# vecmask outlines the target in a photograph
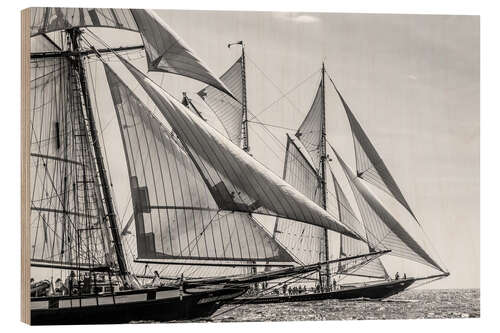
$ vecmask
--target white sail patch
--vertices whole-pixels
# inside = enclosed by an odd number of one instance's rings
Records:
[[[149,71],[166,72],[186,76],[208,84],[222,91],[230,96],[234,96],[230,90],[212,72],[185,42],[160,18],[152,10],[136,9],[131,9],[132,13],[142,37],[147,57]]]
[[[385,164],[352,112],[341,94],[335,86],[335,89],[342,103],[348,118],[351,128],[354,144],[356,160],[357,176],[376,186],[394,197],[401,205],[405,207],[418,223],[419,223],[405,198]]]
[[[241,144],[243,113],[243,108],[241,103],[242,99],[242,58],[240,57],[220,78],[223,83],[229,88],[234,95],[234,98],[211,86],[206,87],[197,93],[215,114],[221,123],[227,133],[230,140],[237,145]]]
[[[296,136],[304,146],[313,160],[314,166],[315,168],[319,168],[321,153],[322,129],[324,125],[324,104],[322,91],[323,87],[323,81],[321,81],[312,104],[310,109],[304,120],[297,131]]]
[[[319,261],[325,247],[324,229],[313,225],[277,218],[275,224],[273,236],[299,259],[303,264],[311,264]],[[314,169],[291,138],[287,135],[287,141],[283,179],[311,200],[318,204],[321,204],[321,183],[319,177]],[[323,262],[327,258],[322,258]]]
[[[388,275],[379,257],[368,261],[363,258],[357,261],[339,262],[337,269],[337,273],[348,274],[354,274],[367,277],[376,278],[387,278]],[[365,232],[362,224],[357,218],[347,198],[332,171],[331,173],[338,205],[339,219],[345,224],[350,226],[361,233]],[[359,255],[373,251],[374,247],[370,249],[367,243],[340,235],[340,257],[346,257]]]
[[[361,182],[335,151],[334,152],[345,173],[354,194],[357,203],[361,213],[366,232],[366,237],[370,245],[377,247],[383,247],[391,249],[391,255],[399,256],[405,258],[424,264],[428,265],[441,271],[444,271],[440,266],[417,242],[383,206],[379,201]]]

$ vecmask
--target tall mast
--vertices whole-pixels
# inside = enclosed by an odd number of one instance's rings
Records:
[[[228,44],[228,48],[234,45],[241,45],[242,50],[241,63],[242,85],[242,101],[241,99],[242,107],[242,129],[241,133],[242,137],[242,149],[247,152],[251,149],[249,148],[248,129],[248,116],[247,107],[246,84],[246,73],[245,56],[245,52],[243,40],[238,42]]]
[[[325,102],[325,67],[323,61],[322,65],[321,76],[321,85],[322,107],[322,115],[321,113],[322,121],[321,135],[320,148],[320,165],[321,175],[322,203],[322,207],[326,210],[327,206],[326,193],[326,173],[325,175],[326,167],[326,125]],[[324,234],[324,253],[325,259],[320,258],[320,260],[329,261],[328,231],[326,228],[323,230]],[[329,265],[325,265],[325,275],[326,279],[325,283],[325,287],[329,288],[330,284],[330,269]]]
[[[80,48],[80,38],[82,31],[78,28],[75,28],[67,30],[70,37],[74,55],[73,62],[73,66],[78,73],[83,101],[86,112],[86,117],[88,125],[88,129],[92,142],[94,154],[96,161],[98,175],[101,185],[106,208],[106,212],[110,227],[118,264],[120,275],[125,282],[128,274],[127,266],[119,232],[109,184],[107,177],[95,122],[89,95],[84,64]]]

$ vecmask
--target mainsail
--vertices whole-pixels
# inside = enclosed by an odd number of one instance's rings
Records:
[[[130,179],[138,254],[139,259],[187,259],[224,260],[290,262],[294,260],[246,212],[220,211],[205,182],[175,134],[164,126],[114,72],[108,66],[104,65],[123,141]]]
[[[212,72],[208,67],[176,33],[151,10],[137,9],[76,8],[31,8],[31,37],[61,30],[82,27],[99,27],[114,28],[140,32],[143,41],[147,59],[149,71],[167,72],[192,78],[208,84],[232,96],[231,92]]]
[[[231,97],[219,90],[209,85],[197,93],[216,115],[227,133],[230,140],[234,143],[239,146],[241,143],[242,125],[243,117],[242,100],[243,96],[242,73],[242,56],[219,78],[229,88],[235,98]]]
[[[342,103],[348,118],[351,128],[354,143],[356,162],[357,176],[376,186],[394,197],[399,203],[405,207],[418,223],[418,221],[405,198],[385,164],[347,104],[340,92],[332,81],[331,81]]]
[[[313,224],[339,232],[351,237],[361,238],[336,220],[332,216],[254,159],[187,109],[180,103],[159,87],[133,66],[124,59],[120,58],[155,103],[165,118],[172,127],[200,172],[220,210],[260,213],[288,218]]]
[[[392,250],[391,255],[397,256],[428,265],[443,272],[445,272],[440,266],[424,249],[401,225],[393,216],[380,202],[362,182],[361,178],[356,176],[338,154],[334,151],[337,158],[341,166],[345,173],[355,197],[357,203],[360,210],[366,231],[366,236],[369,244],[376,247],[384,247]]]
[[[32,249],[31,256],[32,264],[53,266],[64,265],[71,267],[83,266],[94,267],[110,264],[108,228],[105,224],[102,203],[88,136],[78,91],[81,89],[76,72],[70,62],[69,58],[31,59],[31,157],[31,241]]]

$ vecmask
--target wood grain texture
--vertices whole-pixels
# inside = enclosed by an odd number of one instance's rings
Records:
[[[30,140],[30,130],[29,126],[30,114],[29,108],[30,104],[30,26],[30,8],[21,11],[21,141],[21,240],[21,321],[30,325],[30,240],[30,212],[29,197],[30,175],[29,162]]]

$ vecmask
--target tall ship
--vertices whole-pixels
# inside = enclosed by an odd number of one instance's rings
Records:
[[[41,281],[31,281],[31,324],[80,324],[183,320],[209,316],[225,303],[241,295],[257,283],[314,273],[330,266],[378,256],[389,251],[383,248],[332,259],[327,256],[310,263],[301,262],[254,218],[253,213],[311,225],[363,242],[367,241],[366,236],[343,220],[335,217],[293,184],[276,175],[249,154],[244,75],[238,87],[231,87],[215,76],[209,68],[173,30],[152,11],[136,9],[62,8],[30,8],[30,15],[30,179],[31,275],[50,277]],[[151,78],[153,73],[174,74],[208,84],[199,94],[206,98],[218,94],[241,110],[234,118],[225,120],[229,135],[222,135],[205,121],[187,96],[180,102]],[[116,204],[126,196],[133,212],[128,220],[118,212]],[[135,34],[136,45],[117,46],[122,37],[117,32]],[[123,156],[127,174],[112,174],[118,156]],[[110,122],[115,123],[120,135],[110,139],[104,133]],[[145,60],[147,75],[130,61],[139,54]],[[129,184],[126,191],[116,190],[122,178]],[[112,115],[107,125],[100,120],[110,110]],[[244,56],[238,64],[244,69]]]

